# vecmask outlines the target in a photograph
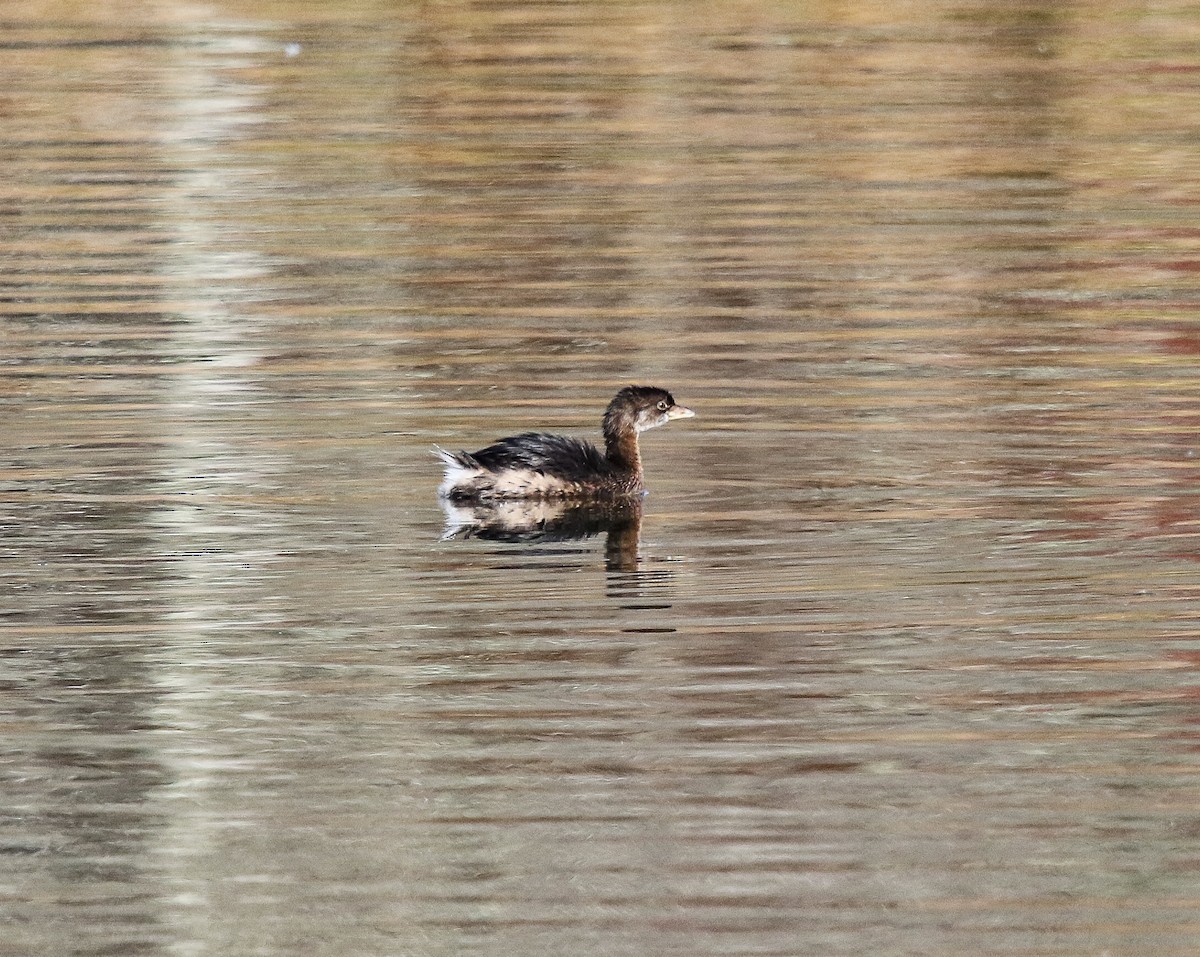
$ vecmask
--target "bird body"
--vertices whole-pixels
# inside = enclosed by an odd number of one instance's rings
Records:
[[[692,410],[676,405],[670,393],[659,388],[632,386],[621,390],[608,406],[604,418],[605,451],[584,440],[540,432],[529,432],[506,438],[476,452],[435,450],[447,469],[438,494],[452,502],[481,502],[517,499],[610,497],[640,494],[645,490],[637,434],[672,420],[694,416]]]

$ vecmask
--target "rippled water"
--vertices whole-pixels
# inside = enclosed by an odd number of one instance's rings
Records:
[[[0,809],[0,953],[66,955],[1193,955],[1200,935],[1198,524],[1200,14],[1193,4],[871,3],[259,4],[61,4],[9,5],[0,32],[0,407],[3,411]],[[592,435],[614,389],[631,381],[664,385],[699,415],[643,438],[650,493],[642,509],[443,515],[433,444],[469,449],[531,427]]]

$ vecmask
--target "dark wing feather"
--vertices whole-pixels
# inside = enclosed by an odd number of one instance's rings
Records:
[[[483,468],[495,472],[507,469],[529,469],[570,481],[593,478],[610,470],[610,466],[604,455],[591,443],[574,438],[544,433],[526,433],[504,439],[469,456]]]

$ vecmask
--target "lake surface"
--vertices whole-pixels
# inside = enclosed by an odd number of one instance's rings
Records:
[[[79,4],[9,4],[0,24],[0,403],[5,455],[0,470],[0,900],[5,954],[315,957],[439,955],[1194,956],[1200,936],[1200,162],[1200,10],[1193,3],[769,2]],[[663,385],[698,415],[643,437],[649,493],[641,509],[445,515],[433,445],[470,449],[529,428],[595,436],[606,401],[628,382]]]

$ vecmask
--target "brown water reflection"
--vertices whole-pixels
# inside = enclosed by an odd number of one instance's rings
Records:
[[[475,537],[491,541],[532,544],[586,540],[599,535],[605,535],[606,564],[609,571],[633,571],[637,570],[643,507],[640,499],[631,501],[512,501],[481,505],[464,505],[443,501],[442,507],[447,519],[442,539]]]
[[[194,5],[13,5],[0,35],[1,399],[4,415],[0,630],[5,950],[15,954],[1193,954],[1197,927],[1197,343],[1196,113],[1200,17],[1190,5],[919,3],[292,4]],[[667,385],[701,417],[644,449],[651,495],[634,513],[476,516],[445,540],[433,443],[467,447],[532,427],[588,433],[613,387],[636,379]]]

